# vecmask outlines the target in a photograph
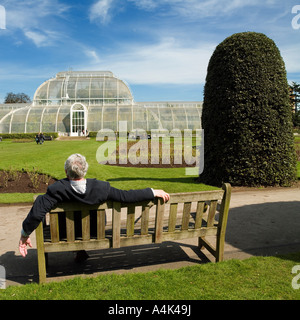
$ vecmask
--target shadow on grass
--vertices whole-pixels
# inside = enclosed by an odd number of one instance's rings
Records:
[[[197,184],[195,181],[196,178],[194,177],[185,177],[177,178],[179,177],[174,178],[170,178],[156,177],[158,178],[150,177],[120,177],[116,178],[110,178],[106,180],[110,182],[119,181],[134,181],[138,180],[145,181],[161,181],[170,182],[175,183],[173,182],[180,183],[190,183]]]
[[[157,181],[163,183],[163,182],[167,182],[179,184],[187,184],[195,186],[199,185],[200,186],[204,186],[208,189],[206,190],[220,189],[221,187],[209,185],[207,185],[203,183],[197,181],[198,177],[192,177],[186,176],[188,177],[175,177],[177,178],[168,177],[126,177],[110,178],[105,181],[112,182],[120,182],[125,181],[123,182],[132,181]]]

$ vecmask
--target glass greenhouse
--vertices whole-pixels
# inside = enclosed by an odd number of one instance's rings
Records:
[[[202,102],[135,102],[128,85],[123,81],[114,76],[111,72],[81,72],[69,71],[67,72],[59,72],[55,77],[44,82],[36,91],[32,103],[28,104],[0,104],[0,133],[14,133],[57,132],[62,135],[78,136],[87,131],[98,131],[102,129],[110,129],[118,131],[120,121],[127,121],[127,131],[138,129],[150,130],[155,129],[165,129],[169,130],[176,129],[201,129]]]

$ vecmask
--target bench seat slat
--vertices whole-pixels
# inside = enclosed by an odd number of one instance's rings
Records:
[[[120,240],[120,247],[123,247],[141,245],[152,244],[153,242],[153,235],[151,234],[147,234],[149,235],[135,235],[131,237],[121,237]]]
[[[110,239],[102,239],[100,240],[92,239],[88,241],[76,240],[71,243],[63,241],[55,243],[44,243],[44,246],[45,252],[60,252],[67,251],[88,250],[94,250],[110,248],[111,246]]]
[[[207,227],[203,227],[199,229],[178,230],[177,230],[173,232],[163,232],[162,237],[163,241],[170,241],[186,239],[190,238],[197,237],[213,236],[217,235],[217,227],[205,228]]]

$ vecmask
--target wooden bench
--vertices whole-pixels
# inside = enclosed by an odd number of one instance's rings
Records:
[[[223,260],[225,236],[231,193],[231,184],[224,184],[221,190],[170,194],[170,200],[164,204],[161,198],[157,198],[153,201],[147,201],[128,204],[110,201],[94,206],[90,206],[79,203],[61,203],[48,214],[47,223],[41,223],[36,230],[36,235],[39,277],[40,283],[46,282],[46,263],[45,254],[53,252],[73,251],[82,250],[94,250],[151,244],[199,237],[199,248],[206,248],[215,258],[217,262]],[[207,241],[206,236],[216,236],[216,244],[214,245]],[[106,222],[106,218],[111,210],[112,223]],[[217,208],[219,212],[217,222],[215,219]],[[45,231],[48,227],[50,231],[48,237]]]
[[[44,136],[44,140],[47,141],[52,141],[53,139],[53,137],[51,136]]]

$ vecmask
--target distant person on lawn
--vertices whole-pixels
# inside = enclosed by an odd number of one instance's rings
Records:
[[[48,187],[46,194],[37,197],[29,213],[23,222],[22,227],[19,245],[19,251],[24,258],[27,254],[27,246],[32,247],[31,241],[29,236],[38,226],[45,216],[57,203],[67,201],[77,201],[92,205],[101,203],[107,200],[111,200],[121,202],[134,202],[148,200],[152,200],[156,197],[160,197],[165,201],[169,201],[169,194],[162,190],[154,190],[150,188],[135,190],[131,190],[127,191],[114,188],[107,182],[94,179],[84,179],[88,169],[88,164],[85,157],[80,154],[73,154],[65,161],[65,170],[67,178],[57,181]]]

